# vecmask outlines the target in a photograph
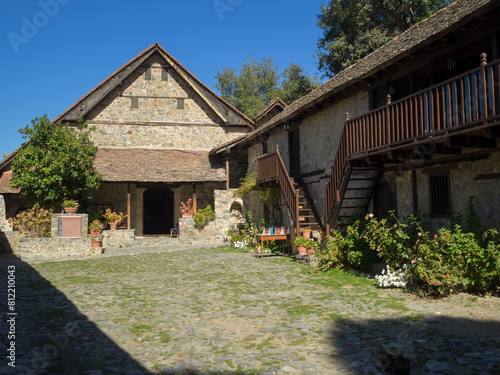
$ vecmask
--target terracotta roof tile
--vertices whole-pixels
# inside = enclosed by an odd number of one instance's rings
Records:
[[[0,174],[0,192],[1,194],[8,193],[19,193],[20,191],[19,189],[13,188],[10,185],[11,178],[12,174],[12,171],[8,170],[10,171],[4,171],[4,172]]]
[[[206,151],[197,151],[166,149],[99,148],[95,164],[97,171],[103,175],[103,180],[109,182],[194,182],[227,181],[224,168],[210,157]]]

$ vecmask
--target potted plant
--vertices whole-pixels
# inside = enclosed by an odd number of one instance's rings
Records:
[[[302,232],[303,236],[307,239],[309,239],[311,235],[312,230],[311,226],[308,226],[304,228],[303,227]]]
[[[128,215],[125,215],[121,212],[118,214],[110,209],[108,208],[103,216],[106,220],[109,225],[111,230],[116,230],[117,225],[121,223],[121,221]]]
[[[180,210],[183,218],[193,217],[195,210],[192,204],[192,199],[188,199],[185,203],[181,201],[181,205]]]
[[[308,255],[308,249],[313,249],[314,251],[317,245],[316,242],[307,238],[303,237],[297,237],[294,242],[294,243],[297,247],[297,248],[299,255]]]
[[[78,205],[78,200],[76,200],[64,198],[63,201],[63,206],[65,213],[75,213],[78,211],[79,203]]]
[[[91,238],[92,249],[93,248],[97,248],[101,246],[101,242],[99,238],[93,238],[95,237]]]
[[[105,226],[98,220],[95,220],[89,224],[89,228],[91,236],[94,237],[100,235],[101,231],[103,230]]]

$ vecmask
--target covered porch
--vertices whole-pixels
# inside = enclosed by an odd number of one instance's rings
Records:
[[[208,152],[200,151],[149,149],[100,148],[96,160],[96,170],[103,175],[103,185],[94,195],[92,202],[94,209],[100,211],[109,208],[117,212],[122,212],[127,215],[120,227],[136,230],[136,235],[143,236],[151,235],[156,236],[169,235],[171,228],[177,227],[181,216],[180,209],[180,203],[192,199],[194,207],[203,208],[210,204],[214,208],[214,191],[226,188],[226,170],[215,160],[208,156]]]

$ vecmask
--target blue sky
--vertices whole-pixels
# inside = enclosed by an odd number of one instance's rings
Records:
[[[0,69],[1,79],[0,102],[0,155],[13,152],[23,141],[18,129],[30,123],[33,118],[46,114],[52,119],[56,117],[123,64],[155,42],[159,43],[181,63],[203,82],[214,90],[216,72],[226,67],[239,67],[249,55],[257,59],[272,56],[282,71],[290,62],[301,64],[309,74],[318,74],[315,55],[317,41],[322,32],[316,25],[317,15],[324,0],[291,1],[227,0],[196,0],[192,1],[168,0],[122,1],[112,0],[4,0],[0,6]]]

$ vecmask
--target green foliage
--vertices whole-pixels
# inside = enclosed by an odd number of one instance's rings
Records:
[[[276,97],[280,97],[288,104],[307,94],[319,84],[317,77],[307,75],[307,72],[299,65],[291,63],[281,74],[272,57],[264,58],[259,61],[248,57],[246,62],[238,69],[225,67],[222,71],[217,71],[215,88],[220,91],[221,97],[251,118],[263,110],[267,103]]]
[[[294,242],[295,245],[298,246],[303,246],[307,248],[312,248],[316,250],[318,248],[318,244],[316,241],[303,237],[297,237]]]
[[[262,226],[261,223],[258,224],[254,222],[253,217],[250,211],[246,211],[246,221],[242,228],[238,229],[232,229],[227,232],[227,235],[232,246],[237,248],[254,247],[257,245],[256,235],[261,233]]]
[[[404,223],[400,223],[393,215],[392,221],[387,219],[377,220],[371,214],[356,220],[346,228],[345,232],[333,231],[325,240],[319,256],[319,270],[326,270],[331,268],[362,269],[374,260],[375,255],[385,260],[392,270],[406,269],[408,273],[407,278],[409,282],[407,288],[420,294],[438,296],[461,291],[476,293],[496,292],[500,286],[500,248],[498,232],[494,229],[481,234],[481,241],[474,232],[463,232],[459,225],[452,230],[443,228],[433,235],[424,230],[418,214],[409,216]]]
[[[207,205],[204,209],[200,209],[195,212],[193,217],[194,221],[199,228],[201,228],[205,226],[208,222],[215,219],[215,214],[212,209],[211,205]]]
[[[17,215],[13,220],[9,218],[15,228],[16,226],[22,234],[27,237],[50,237],[52,210],[49,210],[42,208],[36,203],[33,207]]]
[[[63,207],[66,208],[72,208],[79,207],[78,200],[64,198],[63,201]]]
[[[324,270],[331,268],[350,269],[357,269],[362,270],[372,263],[375,258],[375,253],[367,240],[367,235],[369,220],[369,215],[364,218],[358,219],[348,226],[344,232],[333,230],[331,234],[324,239],[324,245],[322,250],[319,255],[319,269]]]
[[[438,10],[450,4],[453,0],[370,0],[366,1],[342,0],[330,0],[326,5],[322,3],[317,25],[323,30],[323,36],[319,39],[317,55],[319,59],[318,67],[327,77],[331,77],[370,53],[413,25],[426,18]]]
[[[94,162],[97,150],[90,138],[91,130],[81,118],[75,127],[71,127],[67,124],[53,123],[45,115],[32,121],[32,125],[19,130],[28,141],[23,144],[12,163],[13,178],[10,184],[14,187],[20,187],[22,195],[32,201],[47,204],[53,204],[61,201],[63,197],[68,196],[75,197],[79,196],[90,197],[91,190],[97,189],[100,184],[100,175],[94,171]]]
[[[278,204],[280,197],[280,188],[275,188],[261,187],[258,183],[257,170],[255,166],[257,162],[257,158],[255,158],[250,164],[245,177],[240,180],[240,184],[238,188],[234,193],[234,196],[241,198],[249,195],[253,191],[258,192],[259,198],[262,203],[272,206]]]

